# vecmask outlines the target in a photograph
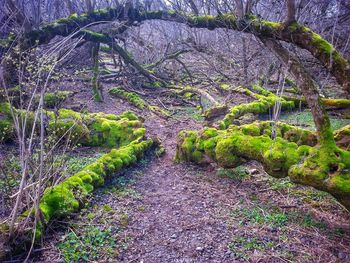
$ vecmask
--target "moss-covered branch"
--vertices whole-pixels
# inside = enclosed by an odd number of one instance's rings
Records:
[[[256,114],[265,113],[270,109],[275,106],[276,103],[281,103],[282,109],[287,109],[289,110],[294,108],[295,106],[293,101],[288,101],[256,85],[253,85],[254,92],[246,88],[236,88],[236,91],[243,93],[251,97],[257,99],[249,103],[241,104],[235,106],[231,108],[229,112],[219,124],[220,128],[224,129],[228,127],[235,119],[247,113],[252,113]],[[210,113],[208,111],[207,115]]]
[[[98,33],[88,30],[83,30],[77,35],[81,35],[83,36],[85,40],[93,41],[94,42],[108,44],[114,51],[118,53],[120,57],[124,60],[125,63],[130,65],[151,81],[157,80],[157,79],[152,73],[152,72],[146,69],[134,60],[130,54],[123,48],[117,44],[113,40],[110,36],[106,34]]]
[[[39,203],[40,210],[45,224],[46,224],[53,218],[61,218],[78,211],[86,201],[88,195],[96,188],[104,184],[106,178],[115,174],[124,168],[129,166],[134,163],[143,156],[144,152],[152,146],[153,142],[152,140],[142,140],[142,135],[140,138],[123,147],[116,149],[112,149],[110,153],[104,155],[95,162],[85,167],[84,169],[55,186],[46,189]],[[40,238],[42,223],[37,232],[38,235],[36,239]]]
[[[336,78],[339,83],[350,93],[350,64],[331,44],[319,35],[308,28],[295,22],[288,24],[262,20],[253,16],[247,16],[241,19],[231,14],[227,14],[215,16],[197,16],[181,14],[171,11],[165,10],[141,12],[142,11],[132,8],[125,10],[123,6],[118,6],[117,8],[113,8],[101,10],[97,10],[89,14],[78,15],[74,14],[69,17],[58,20],[51,24],[43,26],[41,29],[30,32],[26,34],[26,47],[47,43],[57,35],[67,36],[90,24],[102,21],[123,20],[134,21],[159,20],[172,21],[186,24],[191,27],[212,29],[221,28],[226,28],[251,33],[263,38],[270,38],[295,44],[299,47],[307,50],[325,66]]]
[[[301,135],[298,144],[294,142],[295,138],[287,135],[289,131],[295,132],[287,126],[282,126],[277,129],[269,128],[255,124],[249,124],[251,125],[239,127],[231,126],[226,130],[217,130],[213,128],[206,128],[202,131],[198,132],[194,131],[184,131],[179,134],[178,139],[176,159],[180,161],[191,161],[197,163],[202,163],[211,160],[217,163],[222,167],[235,167],[249,160],[256,160],[262,163],[269,174],[277,178],[289,176],[291,180],[297,183],[313,187],[331,194],[350,211],[350,152],[340,149],[335,146],[314,146],[304,145],[303,137],[307,138],[310,134]],[[273,130],[276,137],[272,139],[269,134]]]
[[[109,90],[109,93],[114,96],[124,99],[125,99],[135,106],[136,107],[140,109],[144,109],[146,106],[146,102],[135,93],[126,91],[120,87],[116,87]]]
[[[74,144],[78,143],[89,146],[104,146],[108,147],[123,146],[129,143],[145,133],[142,122],[132,112],[126,112],[119,116],[111,114],[99,113],[81,113],[66,109],[60,109],[56,114],[50,111],[46,111],[46,132],[52,136],[65,141],[68,141]],[[12,114],[11,116],[10,106],[7,102],[0,104],[0,141],[15,139],[15,130]],[[31,128],[34,118],[34,113],[21,110],[13,109],[15,114],[15,118],[27,118],[27,126]]]
[[[350,100],[348,99],[338,99],[326,98],[322,98],[320,99],[326,108],[327,109],[343,109],[350,108]],[[296,97],[288,96],[284,95],[283,98],[287,100],[294,101],[295,105],[307,106],[307,103],[305,98],[300,97]]]

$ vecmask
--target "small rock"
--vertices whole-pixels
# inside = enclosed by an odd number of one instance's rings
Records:
[[[199,251],[203,251],[203,247],[198,246],[197,248],[196,246],[196,250]]]
[[[178,235],[174,234],[169,238],[174,239],[178,238],[177,237],[177,236]]]
[[[342,252],[339,252],[338,254],[338,258],[342,260],[348,259],[346,258],[348,257],[346,253]]]
[[[256,169],[252,168],[253,169],[249,169],[248,171],[250,175],[254,175],[259,173],[260,172]]]

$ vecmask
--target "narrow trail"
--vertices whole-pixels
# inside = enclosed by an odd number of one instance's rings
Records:
[[[218,220],[219,210],[227,201],[229,206],[234,199],[233,193],[227,185],[213,185],[209,178],[200,177],[206,171],[198,167],[174,163],[173,158],[175,154],[176,138],[179,131],[188,128],[199,128],[199,125],[191,121],[166,123],[160,122],[156,124],[152,122],[148,126],[150,133],[156,133],[163,143],[166,149],[166,155],[154,161],[145,169],[145,174],[136,183],[136,189],[142,194],[142,202],[145,207],[145,212],[137,212],[131,215],[132,220],[126,233],[134,237],[134,241],[123,257],[126,263],[131,260],[149,262],[190,262],[194,260],[202,262],[223,262],[230,259],[231,254],[227,247],[232,231],[222,221]]]

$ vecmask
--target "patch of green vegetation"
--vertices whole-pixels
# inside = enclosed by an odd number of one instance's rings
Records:
[[[129,220],[129,216],[128,213],[124,212],[120,214],[119,217],[119,221],[120,225],[122,228],[126,228],[128,226],[130,218]]]
[[[292,189],[290,192],[290,194],[297,197],[302,199],[304,201],[309,202],[313,201],[314,202],[324,202],[322,201],[333,199],[328,193],[312,189],[306,188],[308,189]]]
[[[312,114],[309,110],[305,110],[300,112],[295,112],[283,114],[281,115],[280,120],[290,124],[293,125],[298,126],[309,129],[310,130],[316,130]],[[346,119],[334,118],[331,117],[330,119],[333,130],[339,129],[345,126],[350,124],[350,120]]]
[[[63,102],[70,96],[72,95],[72,92],[68,91],[54,91],[56,92],[49,93],[45,93],[44,96],[43,101],[44,99],[44,106],[48,108],[53,108],[57,107]],[[40,99],[40,95],[36,95],[38,96],[35,96],[35,102],[38,103],[39,103]]]
[[[8,193],[12,193],[19,186],[21,177],[21,167],[19,159],[17,154],[12,153],[8,153],[1,161],[0,168],[0,195],[4,197],[8,196]],[[8,205],[13,205],[11,200],[7,200],[5,197],[3,200],[4,209]]]
[[[245,225],[248,223],[253,224],[259,224],[268,225],[275,228],[279,228],[287,224],[288,218],[287,214],[276,209],[269,209],[262,207],[257,207],[238,209],[231,211],[230,216],[237,220],[240,224]]]
[[[49,111],[45,111],[48,124],[46,130],[51,137],[57,141],[63,142],[67,142],[71,145],[81,144],[88,146],[103,146],[107,147],[124,146],[134,140],[144,136],[145,130],[142,123],[134,113],[130,112],[125,112],[121,115],[117,115],[101,113],[82,113],[67,109],[59,109],[58,112]],[[6,118],[1,119],[1,124],[4,119],[6,129],[1,128],[4,125],[0,125],[0,136],[5,130],[6,138],[10,138],[15,137],[13,126],[13,122],[8,103],[0,103],[0,114],[4,113]],[[31,111],[13,109],[15,115],[22,117],[27,117],[27,123],[28,129],[31,129],[34,119],[34,113]],[[10,121],[11,127],[7,127]],[[9,130],[13,134],[7,134]],[[40,128],[40,125],[35,126]]]
[[[64,262],[82,262],[80,261],[88,262],[95,261],[102,257],[108,255],[112,255],[115,248],[116,244],[114,237],[113,237],[111,228],[105,229],[100,229],[99,227],[91,226],[81,228],[77,234],[72,230],[67,234],[65,235],[63,240],[58,245],[58,247],[63,256]]]
[[[192,119],[198,121],[204,121],[204,118],[199,110],[195,107],[176,107],[178,108],[174,108],[174,112],[173,116],[174,118],[183,119]]]
[[[308,213],[304,213],[296,212],[293,211],[288,213],[288,218],[289,216],[290,221],[303,227],[310,228],[315,228],[324,232],[330,230],[326,222],[316,219],[312,215]]]
[[[113,210],[113,209],[110,205],[106,204],[102,206],[103,210],[108,213],[108,212],[112,212]]]
[[[229,91],[231,89],[230,84],[224,83],[220,85],[220,88],[225,91]]]
[[[236,258],[240,259],[249,260],[256,250],[263,253],[266,253],[266,251],[276,248],[277,243],[271,240],[267,240],[260,237],[254,236],[254,237],[243,235],[239,235],[241,236],[235,236],[228,245],[228,248],[234,253]]]
[[[248,177],[249,175],[249,173],[246,167],[242,166],[239,166],[231,169],[219,168],[216,173],[217,176],[226,177],[235,180],[242,180]]]
[[[102,156],[102,154],[101,153],[97,153],[93,156],[79,156],[73,155],[68,157],[70,158],[67,158],[66,165],[66,173],[70,175],[73,174],[74,174],[80,171],[85,167],[96,161],[96,160]]]
[[[297,186],[295,184],[291,182],[289,178],[284,178],[278,179],[271,177],[269,177],[268,180],[268,182],[272,190],[278,191],[281,190],[289,190],[295,187]]]

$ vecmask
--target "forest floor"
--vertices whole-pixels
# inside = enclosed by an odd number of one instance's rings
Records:
[[[151,153],[138,164],[110,180],[104,188],[97,190],[86,208],[64,221],[55,221],[50,226],[42,247],[34,251],[33,262],[71,262],[78,258],[92,262],[252,262],[350,262],[350,214],[329,195],[311,188],[298,186],[285,179],[275,179],[267,175],[258,163],[252,162],[245,166],[234,169],[219,169],[213,165],[199,166],[188,164],[179,164],[174,162],[177,134],[182,130],[200,129],[204,124],[193,111],[184,108],[168,120],[159,117],[146,110],[141,111],[126,102],[106,96],[103,104],[90,101],[91,90],[81,87],[74,87],[80,91],[75,95],[74,100],[86,104],[89,111],[119,114],[125,110],[131,109],[144,118],[148,134],[152,136],[156,135],[162,142],[166,150],[165,156],[157,157]],[[93,149],[84,149],[75,153],[74,159],[96,158],[100,155]]]

